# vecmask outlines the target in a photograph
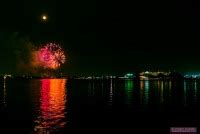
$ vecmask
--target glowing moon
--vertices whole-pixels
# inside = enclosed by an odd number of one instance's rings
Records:
[[[46,21],[47,20],[47,16],[46,15],[42,15],[42,20]]]

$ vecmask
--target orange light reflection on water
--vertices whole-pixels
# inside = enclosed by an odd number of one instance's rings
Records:
[[[36,128],[47,128],[51,129],[60,128],[64,127],[66,123],[65,117],[65,113],[66,95],[66,86],[67,80],[65,79],[43,79],[39,82],[41,82],[40,101],[40,107],[38,119],[36,121],[37,125]]]

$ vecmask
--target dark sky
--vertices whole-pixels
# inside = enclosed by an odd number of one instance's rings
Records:
[[[199,55],[199,51],[197,46],[199,46],[200,14],[200,5],[197,1],[185,0],[177,0],[170,5],[164,2],[142,1],[133,2],[123,1],[97,0],[75,0],[71,1],[61,0],[28,0],[24,1],[18,0],[2,0],[0,10],[1,19],[0,26],[2,33],[7,32],[18,32],[22,35],[28,37],[31,41],[35,42],[56,41],[62,44],[69,57],[69,62],[64,66],[66,72],[74,74],[79,73],[85,74],[90,73],[116,73],[143,70],[174,70],[183,71],[200,70]],[[44,23],[40,20],[40,16],[45,13],[49,15],[49,21]]]

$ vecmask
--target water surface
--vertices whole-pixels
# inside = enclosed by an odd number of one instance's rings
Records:
[[[198,114],[200,111],[200,81],[196,80],[189,81],[161,80],[145,80],[141,81],[137,80],[120,80],[116,79],[96,80],[85,80],[63,79],[1,79],[0,92],[0,105],[1,129],[6,131],[8,133],[12,131],[23,133],[63,133],[80,129],[86,132],[92,132],[91,130],[107,131],[116,132],[120,130],[124,132],[129,130],[141,133],[146,131],[160,133],[169,133],[169,127],[174,126],[193,126],[198,127],[199,121]]]

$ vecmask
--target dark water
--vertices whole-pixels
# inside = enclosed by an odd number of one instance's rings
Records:
[[[9,133],[13,132],[18,133],[32,133],[36,134],[49,133],[61,133],[81,131],[85,133],[106,132],[120,132],[127,133],[130,131],[133,133],[158,133],[162,134],[169,133],[169,128],[175,126],[180,127],[199,127],[199,119],[198,115],[200,111],[200,81],[192,81],[150,80],[143,81],[125,80],[110,79],[106,80],[83,80],[61,79],[9,79],[3,80],[0,81],[0,129],[1,133]]]

